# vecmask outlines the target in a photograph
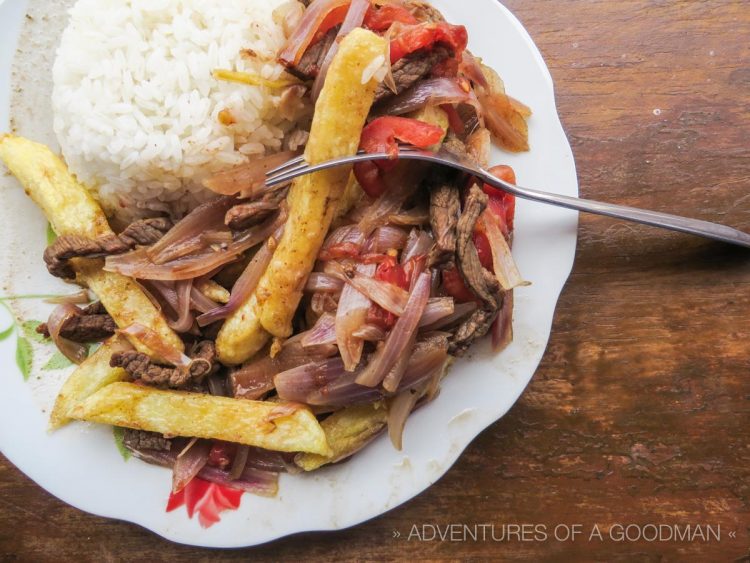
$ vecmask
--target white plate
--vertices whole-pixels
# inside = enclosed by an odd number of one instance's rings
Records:
[[[524,276],[534,285],[516,291],[515,342],[499,356],[492,357],[483,345],[452,368],[436,401],[413,415],[406,425],[403,452],[396,452],[383,436],[347,463],[305,476],[281,476],[279,497],[270,499],[244,495],[239,511],[223,513],[221,523],[204,530],[182,510],[166,514],[164,509],[170,487],[170,472],[133,459],[123,463],[108,428],[74,424],[51,435],[46,432],[46,419],[55,394],[67,372],[41,371],[46,351],[35,348],[33,376],[25,383],[15,365],[15,337],[1,343],[0,449],[16,466],[49,492],[75,507],[95,514],[134,522],[176,542],[213,547],[251,546],[297,532],[346,528],[376,516],[414,497],[440,478],[477,434],[506,413],[531,379],[547,344],[555,305],[573,263],[578,215],[567,211],[522,201],[518,205],[514,253]],[[500,72],[510,93],[531,106],[535,112],[530,122],[531,153],[521,155],[495,154],[492,161],[513,164],[521,183],[575,196],[578,192],[573,157],[556,112],[551,77],[536,46],[517,19],[495,0],[434,1],[450,21],[468,26],[471,50]],[[41,259],[45,243],[45,219],[11,179],[1,172],[3,205],[0,210],[0,256],[3,295],[70,290],[47,274]],[[10,65],[26,9],[26,1],[6,0],[0,7],[0,131],[8,129]],[[38,104],[28,103],[34,111],[17,110],[24,121],[18,122],[20,132],[38,131],[37,140],[49,141],[51,125]],[[23,319],[41,319],[51,306],[31,301],[13,302],[14,312]],[[43,38],[36,38],[26,48],[43,45]],[[33,94],[33,82],[25,96]]]

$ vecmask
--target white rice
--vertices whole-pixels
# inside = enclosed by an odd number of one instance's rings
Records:
[[[214,69],[237,70],[275,80],[284,69],[273,60],[284,43],[289,22],[300,16],[303,7],[295,0],[224,0],[217,2],[201,0],[79,0],[71,11],[70,22],[62,38],[53,71],[54,87],[53,96],[54,128],[68,165],[81,181],[93,188],[106,209],[126,219],[153,210],[180,214],[209,196],[200,181],[208,174],[284,148],[286,137],[294,143],[306,138],[297,127],[305,109],[285,120],[277,114],[281,91],[216,80],[211,74]],[[227,126],[220,124],[219,113],[226,108],[237,123]],[[258,56],[240,55],[247,48]]]

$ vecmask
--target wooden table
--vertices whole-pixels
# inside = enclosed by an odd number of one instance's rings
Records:
[[[134,525],[101,519],[78,511],[51,497],[4,460],[0,465],[0,558],[38,561],[81,560],[293,559],[496,558],[527,560],[745,560],[750,557],[750,253],[702,240],[582,215],[576,265],[558,306],[549,348],[534,380],[510,414],[482,434],[440,482],[406,505],[361,526],[336,533],[304,534],[255,549],[220,553],[173,545]],[[577,159],[582,195],[715,220],[750,231],[750,8],[746,0],[598,0],[507,0],[538,44],[555,78],[560,113]],[[494,524],[497,539],[504,523],[545,525],[547,541],[534,534],[525,540],[469,542],[407,540],[415,525],[425,532],[451,524]],[[702,541],[693,528],[691,541],[615,541],[630,524],[629,537],[653,536],[652,525],[702,526],[712,541]],[[580,524],[575,541],[557,541],[572,530]],[[719,542],[705,526],[722,528]],[[597,524],[603,539],[588,537]]]

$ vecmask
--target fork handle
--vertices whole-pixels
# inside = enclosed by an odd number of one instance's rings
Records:
[[[750,249],[750,235],[736,229],[716,223],[659,212],[579,198],[539,191],[514,185],[500,180],[483,170],[483,178],[485,182],[521,198],[566,208],[638,223],[699,236],[740,246]]]

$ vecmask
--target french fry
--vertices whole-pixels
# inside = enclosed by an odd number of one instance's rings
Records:
[[[228,441],[282,452],[305,452],[326,455],[330,454],[324,431],[309,409],[303,406],[287,411],[278,403],[261,402],[186,392],[160,390],[130,383],[121,382],[108,385],[72,409],[70,416],[75,419],[156,432],[167,435],[196,437]]]
[[[313,471],[324,465],[337,462],[355,453],[364,445],[380,433],[385,427],[387,423],[388,410],[384,402],[380,401],[375,403],[348,407],[332,414],[321,423],[328,443],[331,449],[330,455],[323,455],[311,453],[300,453],[295,458],[295,463],[305,471]]]
[[[272,335],[281,338],[291,335],[291,321],[302,295],[305,281],[311,270],[350,177],[351,167],[340,167],[300,177],[294,181],[288,196],[289,215],[284,232],[269,266],[260,281],[252,298],[227,319],[217,339],[217,350],[221,361],[230,364],[241,363],[259,351]],[[305,160],[311,164],[356,153],[365,121],[373,101],[377,83],[373,78],[363,84],[363,72],[377,57],[385,55],[386,41],[365,29],[355,29],[344,38],[330,67],[325,84],[316,105],[310,136],[306,147]]]
[[[77,235],[92,238],[112,233],[104,212],[85,187],[72,176],[63,162],[46,146],[15,135],[2,135],[0,139],[0,158],[21,183],[26,193],[43,211],[58,235]],[[73,259],[72,264],[77,274],[77,282],[87,286],[96,294],[119,327],[123,328],[136,322],[151,329],[160,335],[165,342],[182,351],[184,346],[181,340],[169,327],[166,320],[137,285],[130,279],[119,274],[102,271],[102,260],[88,259]],[[151,355],[155,355],[140,342],[133,340],[133,345],[140,351]]]
[[[230,298],[230,292],[226,289],[214,281],[209,279],[210,280],[196,281],[196,289],[204,294],[208,298],[217,303],[226,304]]]
[[[72,419],[67,415],[75,406],[107,385],[126,379],[129,375],[121,368],[114,368],[109,365],[112,354],[129,348],[127,341],[123,337],[115,336],[105,342],[70,375],[64,384],[57,397],[49,421],[49,430],[55,430],[68,423]]]

